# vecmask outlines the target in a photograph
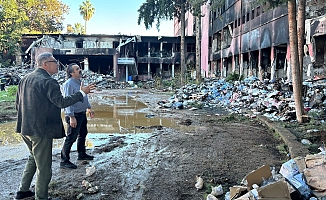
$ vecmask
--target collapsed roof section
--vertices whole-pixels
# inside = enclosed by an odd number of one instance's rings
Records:
[[[108,35],[87,35],[57,34],[46,35],[34,34],[29,35],[23,35],[21,48],[22,52],[16,62],[30,62],[30,66],[34,68],[36,57],[43,52],[51,52],[61,62],[61,71],[70,63],[74,62],[80,65],[82,69],[115,76],[117,81],[126,81],[130,79],[130,75],[134,79],[144,80],[151,79],[155,76],[173,77],[175,72],[179,70],[180,60],[180,37],[166,37],[144,36]],[[191,36],[186,38],[187,51],[186,56],[188,64],[195,64],[195,38]]]

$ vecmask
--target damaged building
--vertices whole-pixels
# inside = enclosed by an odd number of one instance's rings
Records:
[[[226,0],[215,10],[211,10],[211,4],[207,4],[202,6],[203,17],[201,17],[201,43],[201,63],[202,75],[206,77],[226,77],[232,73],[242,74],[244,77],[255,76],[261,80],[265,79],[275,80],[279,78],[291,78],[289,35],[288,12],[286,4],[273,9],[267,3],[259,4],[252,1],[244,0]],[[325,74],[326,66],[325,41],[326,37],[325,20],[325,16],[326,0],[318,1],[308,0],[306,3],[306,25],[305,37],[304,78],[306,79]],[[186,36],[195,35],[195,18],[187,11],[186,18]],[[175,28],[175,34],[179,34],[180,23],[176,23]]]
[[[156,77],[173,78],[176,73],[180,72],[180,37],[133,36],[117,35],[104,35],[100,34],[92,35],[54,34],[48,35],[30,34],[28,35],[23,35],[22,42],[21,51],[16,59],[18,64],[24,64],[28,63],[31,67],[34,67],[36,58],[41,52],[51,52],[60,63],[61,70],[68,64],[73,62],[79,64],[83,70],[90,70],[101,74],[110,75],[117,81],[140,80],[150,80]],[[195,60],[195,38],[191,36],[185,38],[186,52],[186,60],[188,64],[194,66]]]
[[[289,37],[288,10],[286,5],[271,9],[268,3],[258,4],[248,0],[226,0],[218,9],[212,10],[210,4],[202,5],[203,14],[201,18],[201,55],[200,59],[202,77],[226,77],[234,72],[245,77],[256,76],[261,80],[265,79],[274,80],[281,78],[291,79],[291,71]],[[37,55],[42,52],[47,51],[52,52],[60,62],[62,67],[72,62],[78,63],[84,69],[103,74],[111,75],[117,81],[140,80],[150,80],[156,77],[172,78],[180,72],[180,36],[138,36],[116,35],[104,35],[100,34],[92,35],[59,34],[43,35],[30,35],[23,35],[22,51],[17,57],[18,64],[28,62],[33,66]],[[312,79],[318,77],[323,77],[326,71],[326,17],[325,12],[326,0],[319,1],[307,0],[306,9],[304,59],[304,79]],[[188,72],[194,72],[196,60],[195,18],[187,11],[186,16],[185,39],[186,61]],[[174,35],[180,35],[180,22],[175,18]]]

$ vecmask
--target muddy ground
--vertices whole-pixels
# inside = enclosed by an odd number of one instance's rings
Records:
[[[191,111],[187,110],[163,109],[157,108],[157,102],[171,97],[171,93],[163,93],[137,89],[128,90],[109,90],[109,94],[124,95],[128,92],[133,94],[134,98],[147,104],[154,115],[173,119],[180,125],[175,128],[157,127],[152,133],[140,134],[136,136],[131,134],[117,135],[109,135],[102,139],[108,141],[105,145],[96,147],[88,152],[96,157],[94,161],[88,162],[76,161],[77,156],[76,152],[72,152],[72,162],[77,163],[79,169],[73,170],[59,169],[60,155],[58,151],[53,151],[53,176],[50,186],[50,195],[64,200],[77,199],[78,194],[85,200],[103,199],[116,200],[185,200],[206,199],[206,195],[210,192],[210,186],[216,186],[222,184],[225,194],[231,186],[239,185],[245,175],[263,165],[275,166],[277,170],[287,159],[286,154],[279,153],[277,146],[282,146],[282,142],[273,131],[255,119],[250,119],[246,117],[229,115],[221,109],[215,108],[207,108]],[[12,199],[18,187],[22,171],[27,159],[7,159],[2,156],[0,167],[0,200]],[[199,190],[195,189],[196,176],[201,176],[205,183],[204,188]],[[90,194],[82,184],[83,180],[90,182],[94,189],[98,188],[97,192]],[[90,176],[86,173],[93,165],[96,172]],[[2,152],[12,151],[9,149],[1,148]],[[221,195],[218,199],[225,199]]]

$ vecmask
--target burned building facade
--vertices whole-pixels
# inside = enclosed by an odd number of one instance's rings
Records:
[[[242,74],[244,77],[255,76],[259,77],[261,80],[265,78],[270,79],[286,78],[291,79],[290,47],[289,44],[289,33],[288,10],[287,5],[280,6],[276,8],[271,8],[267,3],[259,4],[255,2],[247,0],[223,0],[218,9],[213,9],[212,2],[202,6],[201,29],[201,74],[206,77],[226,77],[232,73]],[[311,78],[319,75],[326,74],[326,47],[325,40],[326,36],[325,21],[326,0],[318,1],[308,0],[306,3],[305,44],[304,69],[304,79]],[[195,18],[187,11],[186,18],[186,36],[195,35]],[[180,31],[180,23],[175,21],[175,35],[179,35]]]
[[[111,75],[117,81],[140,80],[147,80],[152,79],[156,76],[168,78],[174,77],[176,73],[180,72],[180,37],[165,37],[143,36],[107,35],[85,35],[63,34],[54,34],[48,35],[31,34],[27,35],[23,35],[21,50],[16,57],[17,63],[24,63],[28,62],[31,67],[34,67],[36,58],[41,52],[51,52],[60,62],[61,70],[68,64],[73,62],[78,64],[85,70],[90,70],[98,73]],[[195,63],[195,48],[195,37],[187,37],[185,42],[187,47],[186,59],[188,63]]]
[[[210,33],[209,41],[210,61],[209,65],[216,75],[224,77],[231,73],[241,74],[245,77],[252,76],[256,76],[262,79],[266,78],[272,80],[279,78],[284,78],[291,79],[291,68],[290,57],[289,34],[288,12],[286,4],[273,9],[266,3],[260,5],[251,1],[243,0],[226,0],[222,6],[218,9],[210,12]],[[325,0],[321,2],[307,1],[306,10],[306,29],[305,34],[304,79],[311,78],[317,75],[325,74],[326,70],[325,38],[326,34],[325,23]]]

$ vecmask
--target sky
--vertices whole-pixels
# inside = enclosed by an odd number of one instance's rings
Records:
[[[140,7],[146,0],[89,0],[95,9],[94,15],[87,24],[87,34],[99,34],[118,35],[119,33],[123,35],[127,35],[158,36],[173,36],[173,20],[169,21],[163,21],[162,20],[159,33],[156,27],[156,23],[153,24],[151,28],[148,31],[143,24],[139,25],[137,23],[138,17],[138,13],[137,11]],[[71,24],[73,27],[75,23],[80,23],[85,27],[85,22],[79,11],[79,5],[81,5],[84,0],[60,0],[71,8],[68,15],[65,15],[65,19],[63,23],[64,27],[62,33],[66,33],[67,24]]]

